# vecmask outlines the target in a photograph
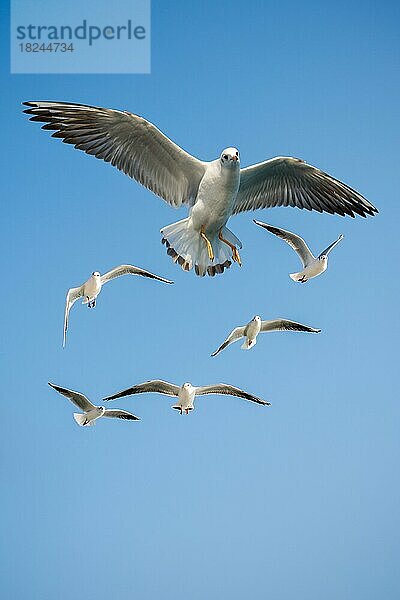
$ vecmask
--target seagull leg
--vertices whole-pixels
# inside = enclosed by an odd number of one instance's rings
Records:
[[[236,247],[222,236],[221,229],[218,236],[218,237],[221,241],[225,243],[231,248],[232,252],[232,256],[233,260],[239,264],[240,267],[242,265],[240,255]]]
[[[201,229],[200,234],[203,239],[206,243],[208,252],[209,258],[211,261],[214,261],[214,255],[211,243],[210,242],[206,236],[204,230],[204,226],[202,226]]]
[[[187,407],[185,410],[186,415],[190,414],[189,413],[189,409]]]

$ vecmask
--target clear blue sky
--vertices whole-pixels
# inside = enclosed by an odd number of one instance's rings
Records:
[[[2,21],[2,282],[2,482],[1,597],[12,600],[206,599],[393,600],[399,598],[399,434],[398,369],[399,83],[398,6],[393,2],[217,2],[152,2],[152,75],[143,76],[9,76],[6,15]],[[65,100],[126,109],[149,118],[187,150],[204,159],[214,159],[226,145],[238,146],[244,166],[277,155],[297,155],[358,189],[381,210],[377,218],[350,219],[283,208],[240,215],[231,219],[230,227],[243,242],[242,263],[216,279],[200,279],[175,267],[160,244],[159,228],[184,216],[116,170],[53,139],[21,114],[20,102],[35,99]],[[154,394],[121,400],[118,405],[143,417],[140,423],[101,421],[93,428],[81,429],[72,421],[73,406],[47,386],[47,381],[82,391],[94,401],[134,383],[155,377],[203,384],[226,380],[272,401],[268,409],[234,399],[210,396],[198,399],[195,412],[183,417],[170,409],[171,400]],[[61,348],[65,290],[84,281],[93,270],[103,271],[128,261],[175,280],[175,287],[133,278],[119,279],[103,291],[93,312],[77,304],[73,309],[67,349]],[[302,287],[288,279],[299,263],[289,247],[252,224],[253,217],[300,233],[319,251],[342,232],[346,239],[332,252],[329,272]],[[213,360],[209,355],[232,328],[259,313],[263,318],[288,317],[323,329],[319,336],[288,333],[265,335],[250,353],[235,345]]]

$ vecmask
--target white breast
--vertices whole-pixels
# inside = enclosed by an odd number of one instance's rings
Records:
[[[236,165],[228,167],[222,165],[219,159],[210,163],[200,184],[196,201],[191,212],[191,218],[193,226],[197,231],[204,225],[207,232],[219,231],[226,223],[232,213],[233,205],[238,191],[240,179],[240,166]]]

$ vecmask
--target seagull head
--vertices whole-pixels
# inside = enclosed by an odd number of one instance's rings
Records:
[[[95,277],[100,277],[100,273],[97,271],[96,271],[92,273],[92,276]]]
[[[328,259],[328,256],[326,255],[321,255],[319,258],[319,260],[323,262],[324,263],[326,263]]]
[[[239,152],[236,148],[232,147],[230,147],[223,150],[220,156],[220,161],[223,166],[239,166],[240,164],[240,159]]]
[[[189,390],[193,387],[192,386],[191,383],[187,382],[185,382],[182,387],[184,388],[182,389]]]
[[[253,321],[258,323],[261,322],[261,317],[258,315],[257,315],[253,317]]]

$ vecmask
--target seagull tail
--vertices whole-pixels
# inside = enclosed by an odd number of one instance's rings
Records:
[[[232,263],[232,251],[229,245],[219,239],[217,234],[206,234],[211,244],[214,255],[214,261],[209,258],[206,241],[201,237],[201,233],[193,227],[190,217],[164,227],[165,228],[161,229],[162,239],[162,243],[166,245],[167,253],[175,263],[179,264],[183,270],[188,271],[194,268],[196,275],[200,276],[222,274],[224,270],[230,267]],[[241,243],[231,231],[224,226],[222,229],[222,236],[232,244],[241,247]]]
[[[247,338],[246,338],[241,347],[241,349],[246,350],[248,350],[253,347],[257,343],[257,339],[251,340],[250,340]]]
[[[304,274],[300,272],[296,273],[289,274],[290,278],[294,281],[298,282],[302,279]]]
[[[92,421],[89,421],[89,423],[86,422],[86,415],[81,413],[74,413],[73,416],[78,425],[83,426],[91,425]]]

